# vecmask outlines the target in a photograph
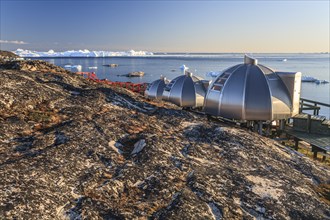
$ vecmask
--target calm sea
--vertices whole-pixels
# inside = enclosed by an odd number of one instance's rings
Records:
[[[100,79],[107,79],[113,81],[128,81],[136,83],[145,82],[151,82],[157,79],[162,75],[166,76],[168,79],[172,79],[181,74],[179,67],[184,64],[189,67],[189,70],[198,76],[211,80],[214,78],[205,75],[212,70],[217,72],[234,65],[243,62],[243,54],[156,54],[152,57],[119,57],[97,58],[40,58],[56,65],[61,66],[68,64],[82,66],[82,71],[94,71]],[[329,54],[253,54],[260,64],[263,64],[273,69],[281,71],[302,72],[302,75],[315,77],[317,79],[330,81],[330,65]],[[302,83],[301,97],[330,104],[330,84]],[[141,71],[145,72],[145,77],[131,78],[120,76],[135,71]],[[326,108],[321,108],[320,114],[330,118],[330,109]],[[105,64],[118,64],[118,68],[113,68],[102,66]],[[97,69],[89,69],[89,67],[97,67]]]

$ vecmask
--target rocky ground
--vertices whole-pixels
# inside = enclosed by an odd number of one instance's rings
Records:
[[[13,53],[8,51],[0,50],[0,60],[14,58],[19,58],[19,56]]]
[[[70,72],[42,61],[16,61],[0,62],[0,219],[202,219],[330,219],[330,169],[269,139],[248,131],[214,121],[207,121],[206,117],[194,113],[183,111],[173,105],[160,102],[152,102],[137,94],[121,89],[88,81]]]

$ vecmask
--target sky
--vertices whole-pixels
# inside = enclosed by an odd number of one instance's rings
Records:
[[[130,49],[157,52],[232,52],[271,53],[280,52],[284,53],[297,52],[329,52],[330,10],[329,0],[319,1],[287,1],[283,0],[271,1],[148,1],[73,1],[64,0],[50,1],[44,0],[30,1],[0,0],[0,49],[5,50],[14,50],[18,48],[41,51],[47,51],[51,49],[59,51],[84,49],[95,50],[125,51]]]

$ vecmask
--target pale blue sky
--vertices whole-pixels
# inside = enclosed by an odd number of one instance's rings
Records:
[[[323,1],[85,1],[13,1],[1,0],[0,35],[1,49],[13,50],[18,48],[38,50],[60,50],[79,49],[102,50],[146,50],[154,52],[329,52],[329,0]],[[28,42],[26,44],[20,44],[16,41]]]

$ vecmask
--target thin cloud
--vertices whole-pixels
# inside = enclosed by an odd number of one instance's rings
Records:
[[[0,43],[7,44],[21,44],[19,45],[25,44],[29,44],[27,42],[14,40],[10,41],[11,40],[0,40]]]

